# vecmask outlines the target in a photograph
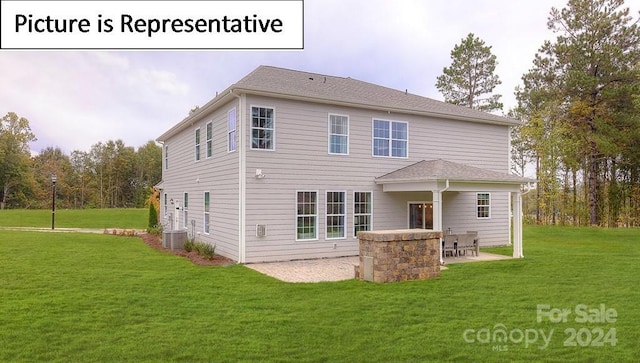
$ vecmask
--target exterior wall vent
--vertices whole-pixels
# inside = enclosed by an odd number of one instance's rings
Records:
[[[262,224],[257,224],[256,227],[256,237],[265,237],[267,234],[267,226]]]

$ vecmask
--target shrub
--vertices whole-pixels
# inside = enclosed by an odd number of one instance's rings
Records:
[[[194,245],[195,243],[193,239],[188,239],[184,242],[183,247],[183,248],[186,252],[190,252],[194,250]]]
[[[213,259],[215,254],[215,245],[211,245],[203,242],[192,242],[193,246],[192,250],[195,250],[197,254],[209,259]],[[182,247],[186,250],[187,250],[185,246]]]
[[[153,228],[157,226],[158,224],[158,214],[156,209],[153,203],[149,203],[149,213],[148,226],[148,230]]]
[[[213,259],[215,254],[215,246],[208,244],[204,244],[204,245],[201,250],[201,255],[209,259]]]
[[[147,228],[147,233],[154,235],[159,236],[162,234],[163,229],[162,225],[156,225],[150,228]]]

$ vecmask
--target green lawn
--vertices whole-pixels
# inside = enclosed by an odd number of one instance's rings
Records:
[[[335,283],[295,284],[281,282],[239,265],[224,267],[198,267],[182,258],[153,250],[136,238],[95,235],[0,231],[0,362],[9,361],[151,361],[314,361],[383,362],[466,361],[637,362],[637,343],[640,339],[640,319],[638,279],[640,272],[640,231],[573,228],[525,227],[525,259],[451,265],[439,279],[380,285],[353,280]],[[570,309],[566,322],[537,321],[538,305],[547,305],[552,309]],[[584,311],[602,306],[610,311],[608,321],[586,323],[581,320]],[[497,340],[500,327],[510,334],[503,342]],[[546,347],[540,332],[551,339]]]
[[[130,228],[145,229],[148,224],[148,208],[136,209],[132,208],[126,209],[110,208],[112,209],[57,209],[55,213],[55,227],[66,228],[95,228],[99,229],[108,228]],[[30,210],[19,209],[15,210],[0,210],[0,227],[45,227],[50,228],[52,216],[51,210]]]

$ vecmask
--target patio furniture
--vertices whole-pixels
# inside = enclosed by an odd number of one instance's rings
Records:
[[[444,235],[443,238],[443,245],[444,257],[447,257],[449,255],[453,257],[453,256],[457,256],[457,236],[455,235]]]
[[[467,231],[467,234],[471,234],[474,235],[474,239],[475,251],[476,256],[479,256],[479,243],[478,232],[476,231]]]
[[[471,251],[473,256],[474,251],[478,256],[477,237],[478,236],[470,233],[465,234],[459,234],[458,236],[457,251],[458,255],[466,255],[467,250]]]

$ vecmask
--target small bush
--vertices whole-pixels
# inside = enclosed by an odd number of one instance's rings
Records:
[[[148,225],[148,229],[152,229],[158,225],[158,214],[156,209],[153,203],[149,203],[149,210]]]
[[[193,239],[188,239],[184,242],[183,247],[183,248],[186,252],[190,252],[194,250],[194,245],[195,243]]]
[[[193,247],[192,249],[196,251],[196,253],[204,257],[209,259],[213,259],[215,254],[215,246],[202,242],[191,242],[193,243]],[[186,250],[184,246],[182,247]]]
[[[215,246],[213,246],[209,244],[204,244],[200,254],[209,259],[213,259],[215,254]]]
[[[147,233],[157,236],[160,236],[162,233],[163,229],[162,225],[155,225],[155,226],[148,228],[147,229]]]

